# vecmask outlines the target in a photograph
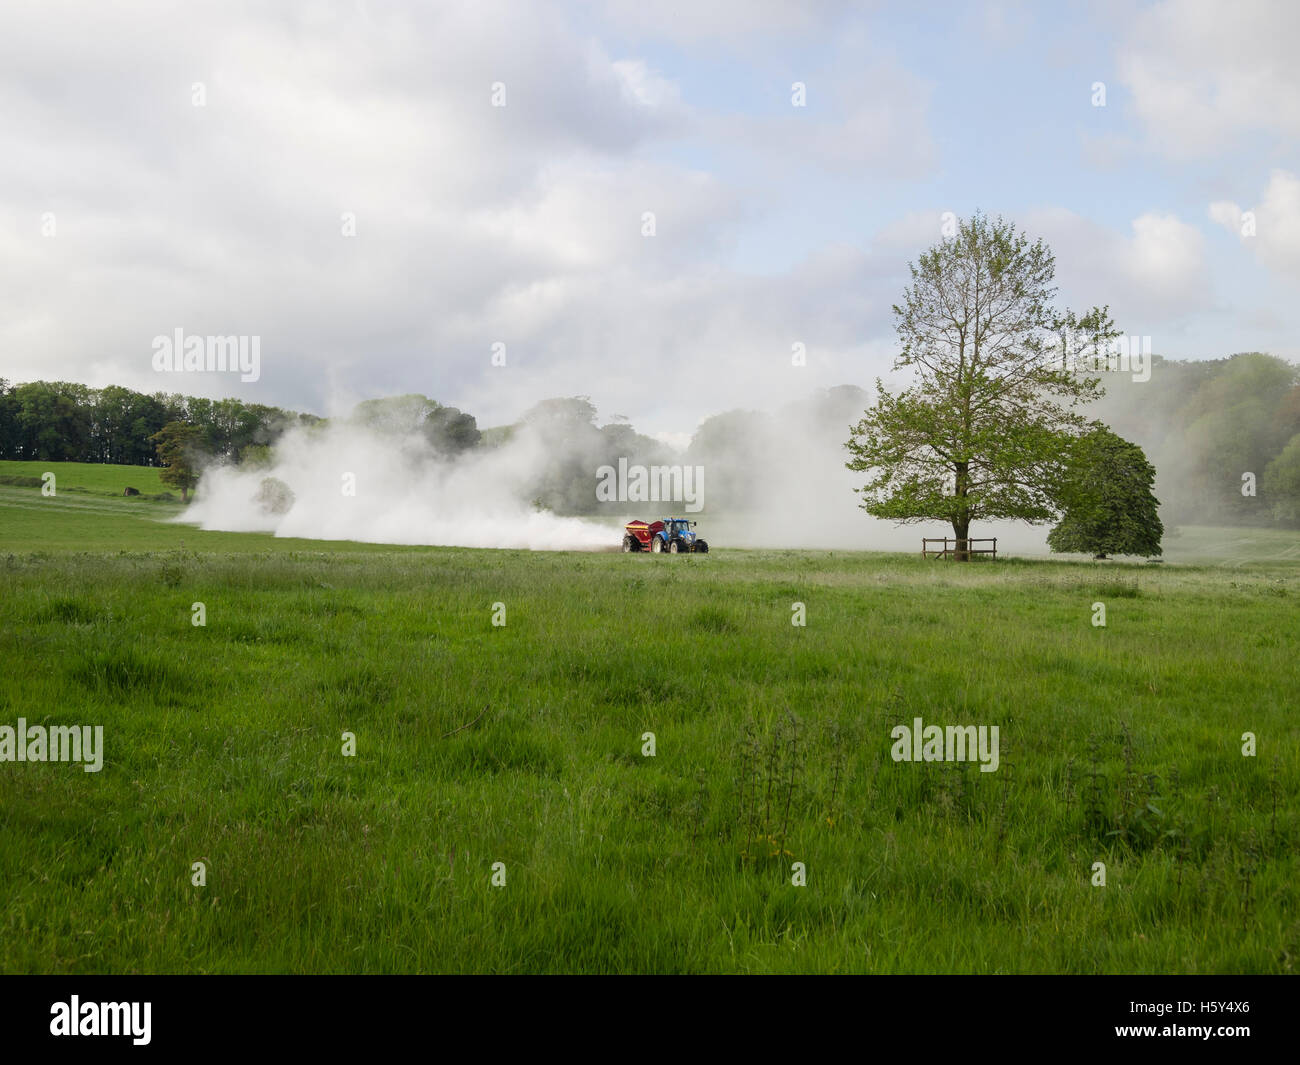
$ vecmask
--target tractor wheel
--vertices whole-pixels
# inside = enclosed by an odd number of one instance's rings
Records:
[[[669,552],[673,554],[679,553],[679,541],[675,539],[669,544]]]
[[[708,553],[709,549],[707,541],[701,540],[697,540],[694,549],[698,553]]]
[[[663,541],[656,536],[652,541],[651,549],[652,553],[662,553],[663,549]]]
[[[634,539],[630,534],[624,536],[622,543],[622,552],[629,553],[636,550]]]

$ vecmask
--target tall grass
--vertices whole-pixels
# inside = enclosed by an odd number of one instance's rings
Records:
[[[1009,561],[966,567],[899,556],[717,550],[701,559],[301,545],[254,540],[242,550],[123,549],[108,534],[78,547],[0,554],[0,721],[104,724],[106,763],[97,775],[69,765],[0,763],[0,969],[7,971],[640,971],[1279,972],[1293,970],[1300,947],[1297,724],[1300,565],[1122,567]],[[999,725],[1005,747],[998,773],[967,764],[892,762],[889,728],[916,716],[935,723]],[[790,625],[793,600],[807,604],[807,627]],[[1091,625],[1091,603],[1107,602],[1107,627]],[[1090,884],[1095,861],[1107,864],[1107,887]],[[1245,731],[1257,735],[1258,756],[1240,754]],[[491,625],[492,603],[506,603],[507,625]],[[206,604],[207,626],[191,625],[193,602]],[[207,886],[192,886],[194,862],[206,863]],[[791,884],[793,862],[805,864],[807,887]],[[655,757],[641,755],[644,732],[656,733]],[[342,755],[344,732],[355,735],[356,757]]]

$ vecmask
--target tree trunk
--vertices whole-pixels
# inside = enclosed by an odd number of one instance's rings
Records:
[[[188,494],[189,490],[188,486],[182,486],[182,497],[183,503],[188,503]]]
[[[969,520],[964,518],[959,520],[954,520],[952,524],[957,542],[954,556],[956,560],[962,562],[969,561],[969,542],[968,538],[969,528]]]
[[[965,461],[957,461],[954,466],[955,479],[954,484],[954,493],[958,500],[960,509],[952,522],[956,539],[955,560],[963,562],[970,560],[968,537],[970,521],[970,512],[966,502],[969,489],[969,463]]]

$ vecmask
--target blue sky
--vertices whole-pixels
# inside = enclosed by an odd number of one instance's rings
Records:
[[[834,13],[811,34],[762,41],[746,52],[648,37],[637,54],[677,86],[691,106],[722,115],[781,117],[790,111],[790,80],[808,84],[808,116],[840,119],[857,101],[836,83],[860,61],[893,63],[912,80],[894,87],[895,94],[922,94],[934,158],[921,172],[896,177],[827,171],[816,157],[806,159],[795,183],[769,182],[753,172],[751,157],[706,138],[687,138],[665,150],[678,163],[723,176],[738,187],[752,187],[764,204],[739,236],[729,263],[735,269],[778,274],[828,242],[851,240],[869,248],[872,236],[903,214],[947,209],[964,216],[979,208],[1015,218],[1030,209],[1064,206],[1121,233],[1144,212],[1172,212],[1200,230],[1220,257],[1212,265],[1216,291],[1236,300],[1279,288],[1257,262],[1234,254],[1238,242],[1205,214],[1209,199],[1250,195],[1270,168],[1296,166],[1295,142],[1246,128],[1230,156],[1170,160],[1146,146],[1130,92],[1115,61],[1133,14],[1159,5],[988,5],[964,3],[941,5],[856,5]],[[1211,312],[1200,323],[1202,346],[1178,345],[1180,357],[1225,354],[1240,342]],[[1104,86],[1105,106],[1093,104],[1098,82]],[[636,51],[637,41],[618,34],[619,44]]]

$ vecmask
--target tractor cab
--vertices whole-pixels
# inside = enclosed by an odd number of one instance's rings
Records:
[[[679,539],[688,543],[692,542],[697,534],[689,530],[694,523],[686,519],[669,518],[664,520],[664,530],[666,537],[670,542],[674,539]]]

